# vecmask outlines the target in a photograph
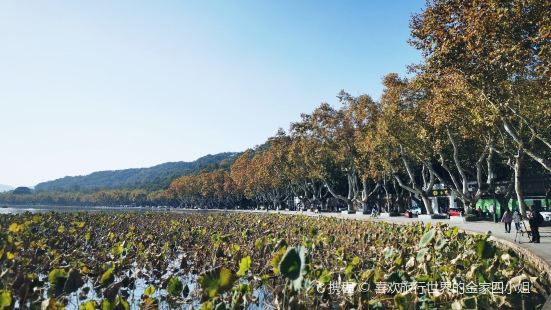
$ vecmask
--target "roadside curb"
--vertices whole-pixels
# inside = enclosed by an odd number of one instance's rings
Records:
[[[525,248],[522,247],[510,241],[495,237],[490,235],[489,240],[493,241],[500,246],[511,249],[517,253],[521,258],[529,260],[534,266],[540,270],[542,270],[543,276],[547,279],[548,283],[551,283],[551,266],[544,261],[541,257]],[[551,294],[546,295],[546,301],[541,309],[544,310],[551,310]],[[468,231],[464,231],[468,233],[472,233],[474,232]]]

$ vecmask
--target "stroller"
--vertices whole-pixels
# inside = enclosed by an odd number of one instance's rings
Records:
[[[521,220],[519,223],[519,227],[517,228],[514,241],[519,243],[519,244],[523,243],[521,241],[521,238],[524,236],[525,232],[528,239],[529,240],[531,240],[531,232],[527,227],[524,220]]]

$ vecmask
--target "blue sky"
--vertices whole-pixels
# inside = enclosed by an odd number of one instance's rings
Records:
[[[280,127],[286,128],[303,113],[308,113],[323,101],[336,104],[335,96],[342,88],[355,95],[366,93],[377,99],[382,92],[381,79],[388,72],[406,73],[406,65],[420,61],[420,54],[407,44],[410,16],[422,9],[424,1],[79,1],[7,1],[0,2],[0,144],[0,183],[14,185],[34,185],[39,182],[65,176],[86,174],[94,171],[149,166],[169,161],[190,161],[209,153],[243,150],[263,142]]]

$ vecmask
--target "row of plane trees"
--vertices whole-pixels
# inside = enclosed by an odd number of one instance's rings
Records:
[[[429,197],[436,183],[450,190],[470,210],[482,197],[493,196],[501,199],[513,197],[519,201],[521,212],[525,211],[523,180],[526,175],[548,175],[551,171],[551,22],[549,1],[525,0],[491,1],[430,0],[422,12],[413,16],[410,23],[411,33],[410,43],[422,53],[423,61],[410,66],[408,75],[389,74],[383,78],[384,91],[380,99],[374,100],[368,95],[353,96],[343,91],[337,95],[340,104],[337,108],[323,102],[311,113],[302,115],[300,121],[292,124],[287,132],[281,130],[262,147],[245,152],[224,175],[224,183],[208,193],[193,187],[193,177],[185,177],[174,182],[169,190],[182,201],[188,198],[215,200],[243,197],[261,203],[271,202],[274,207],[291,196],[317,201],[329,195],[353,209],[365,204],[382,190],[388,192],[392,183],[423,204],[428,213],[433,213]],[[393,190],[395,198],[399,196],[399,190]]]

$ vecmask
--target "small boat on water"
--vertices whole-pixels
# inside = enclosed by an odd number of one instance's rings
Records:
[[[8,208],[8,206],[6,205],[2,205],[1,208]]]

